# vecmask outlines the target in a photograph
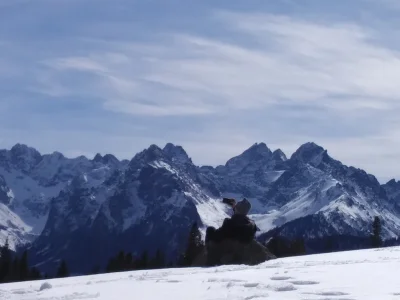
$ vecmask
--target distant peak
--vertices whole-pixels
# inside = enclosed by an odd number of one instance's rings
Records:
[[[103,159],[107,161],[119,161],[118,158],[111,154],[107,154],[105,155],[104,155]]]
[[[301,153],[308,152],[323,152],[325,149],[322,147],[313,142],[308,142],[300,146],[297,152],[303,152]]]
[[[314,142],[309,142],[305,143],[298,148],[302,149],[323,149],[322,147],[318,145]]]
[[[259,142],[254,143],[249,149],[249,150],[252,149],[268,149],[267,145],[263,142],[258,143]]]
[[[51,154],[51,155],[55,157],[62,158],[64,158],[64,156],[61,152],[55,151]]]
[[[240,156],[258,160],[266,157],[270,157],[272,155],[272,151],[269,149],[265,143],[255,143],[249,148],[243,152]]]
[[[243,154],[248,153],[255,153],[271,155],[272,153],[270,149],[269,149],[265,143],[261,142],[262,143],[256,143],[254,144],[249,148],[243,152]]]
[[[395,186],[399,184],[400,184],[400,180],[398,183],[395,179],[393,179],[389,180],[386,184],[386,185],[391,186]]]
[[[242,168],[248,164],[252,162],[257,162],[267,160],[271,158],[272,154],[271,150],[269,149],[265,143],[255,143],[241,154],[235,157],[234,157],[227,161],[226,166],[231,168],[238,169]]]
[[[10,150],[12,154],[21,154],[25,155],[28,154],[37,156],[41,156],[39,152],[34,148],[28,146],[24,144],[17,143]]]
[[[28,145],[18,143],[12,147],[10,151],[11,157],[12,162],[20,168],[26,171],[30,170],[34,166],[41,161],[42,157],[40,153],[35,149],[31,147],[26,146]]]
[[[164,154],[161,148],[154,144],[151,145],[146,149],[136,154],[132,160],[135,161],[141,160],[148,161],[153,161],[161,158],[165,155]]]
[[[163,151],[165,154],[170,160],[179,162],[184,163],[191,162],[191,160],[186,152],[183,148],[182,146],[171,144],[173,143],[167,143],[165,147],[164,146]]]
[[[158,146],[154,144],[153,144],[146,150],[144,151],[147,153],[149,153],[155,155],[162,155],[163,153],[162,149]]]
[[[167,143],[163,149],[163,151],[167,153],[173,151],[175,151],[179,149],[179,151],[184,151],[182,147],[178,145],[174,145],[173,143]]]
[[[279,149],[275,150],[272,154],[272,157],[276,160],[286,161],[287,159],[287,158],[285,154],[281,149]]]
[[[99,153],[97,153],[93,159],[93,161],[98,162],[102,162],[103,158],[101,154]]]
[[[318,145],[313,142],[309,142],[300,146],[296,152],[292,155],[291,159],[299,160],[305,162],[310,162],[318,156],[323,155],[321,154],[326,153],[326,150],[322,147]]]

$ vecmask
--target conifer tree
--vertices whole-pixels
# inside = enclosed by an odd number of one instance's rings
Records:
[[[130,252],[125,255],[124,264],[124,270],[129,271],[134,269],[134,265],[132,253],[131,254]]]
[[[19,280],[21,281],[25,281],[29,279],[29,273],[28,258],[28,254],[26,250],[23,253],[19,262]]]
[[[69,276],[69,272],[65,260],[62,260],[57,271],[57,273],[56,277],[61,278],[67,277]]]
[[[8,282],[14,282],[19,280],[20,276],[20,263],[17,255],[15,255],[14,259],[13,259],[9,274],[8,275]]]
[[[124,251],[121,250],[118,254],[116,258],[116,271],[119,272],[125,270],[125,255]]]
[[[111,257],[108,263],[106,268],[106,272],[109,273],[115,272],[117,271],[117,267],[116,258],[112,257]]]
[[[10,250],[8,238],[7,238],[5,243],[0,249],[0,283],[6,282],[6,281],[9,276],[9,275],[11,268],[11,263],[12,259],[11,250]]]
[[[148,251],[146,249],[142,254],[142,255],[138,261],[137,265],[137,269],[141,270],[148,269],[149,267]]]
[[[158,248],[153,259],[152,260],[151,264],[151,268],[157,269],[164,268],[165,266],[165,260],[164,253],[159,249]]]
[[[328,236],[326,239],[325,243],[324,252],[328,253],[334,251],[334,241],[332,236]]]
[[[201,238],[201,234],[198,227],[196,221],[192,226],[190,231],[186,250],[183,256],[183,266],[188,266],[192,265],[192,264],[198,255],[202,252],[204,248],[204,244]]]
[[[36,267],[32,267],[34,268],[31,268],[29,275],[29,280],[40,280],[42,278],[40,273],[38,269]]]
[[[382,246],[381,231],[381,223],[380,218],[376,216],[374,219],[372,226],[372,228],[371,243],[372,247],[377,248]]]
[[[303,238],[298,238],[291,242],[290,250],[291,248],[291,254],[295,256],[302,255],[306,254],[306,250],[304,240]]]

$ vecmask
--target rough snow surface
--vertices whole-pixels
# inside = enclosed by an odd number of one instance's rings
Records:
[[[130,300],[134,298],[142,300],[157,300],[167,297],[175,300],[240,299],[249,300],[253,299],[308,300],[334,299],[339,300],[375,300],[398,299],[400,295],[400,286],[397,274],[400,267],[400,247],[377,249],[298,257],[274,260],[254,267],[240,266],[226,266],[215,268],[198,268],[157,270],[115,273],[103,275],[74,277],[63,279],[8,284],[0,285],[0,298],[5,300],[16,299],[20,300],[43,299],[53,300],[60,299],[76,300],[80,299],[117,300]],[[43,283],[52,287],[49,289],[42,289]]]

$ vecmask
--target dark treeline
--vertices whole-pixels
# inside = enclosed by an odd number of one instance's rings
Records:
[[[46,278],[50,278],[47,274],[41,274],[37,267],[29,267],[28,252],[27,250],[24,251],[19,255],[10,250],[8,239],[4,245],[0,247],[0,283],[5,283],[26,281],[37,280]],[[69,276],[68,270],[65,261],[61,261],[60,265],[55,273],[51,278],[59,277],[65,277]]]
[[[275,236],[269,240],[265,245],[271,253],[275,255],[278,258],[294,256],[298,256],[307,254],[306,250],[305,245],[304,239],[300,238],[292,240],[278,236]]]
[[[270,236],[265,243],[264,243],[273,254],[279,258],[309,254],[316,254],[343,251],[357,250],[373,248],[396,246],[400,244],[399,238],[383,241],[381,237],[381,221],[379,217],[375,217],[372,222],[370,230],[371,234],[363,237],[348,235],[332,235],[316,238],[305,238],[288,239],[287,237],[281,236],[279,230],[273,230],[270,232]]]
[[[149,251],[144,251],[140,256],[136,257],[130,252],[122,250],[118,252],[115,256],[110,258],[104,270],[99,266],[94,266],[91,272],[86,275],[127,271],[183,267],[190,266],[199,253],[203,250],[204,246],[197,223],[195,222],[191,228],[185,248],[176,260],[171,261],[167,261],[164,252],[159,248],[153,255],[149,255]],[[15,282],[67,277],[70,275],[66,260],[61,260],[54,274],[43,274],[35,267],[29,267],[27,250],[23,251],[20,256],[10,250],[8,240],[0,249],[0,283],[8,283]]]
[[[176,260],[167,262],[163,250],[158,249],[152,257],[149,256],[148,251],[144,251],[141,256],[135,257],[129,252],[125,253],[122,249],[115,257],[110,258],[105,271],[108,273],[113,272],[127,271],[136,270],[155,269],[185,267],[191,266],[196,257],[204,250],[204,244],[197,223],[194,223],[191,228],[185,248]]]
[[[161,250],[157,250],[157,251],[153,257],[149,257],[148,251],[143,252],[139,257],[136,257],[129,252],[125,253],[122,249],[115,257],[110,258],[110,259],[105,270],[106,273],[137,270],[156,269],[164,268],[168,266],[173,266],[172,262],[167,265],[164,254]],[[94,273],[100,273],[101,271],[99,267],[96,267]]]
[[[303,240],[303,238],[291,239],[279,236],[279,232],[274,232],[274,234],[265,244],[272,253],[278,258],[283,257],[296,256],[308,254],[323,253],[338,251],[364,249],[400,245],[400,241],[396,239],[383,242],[381,238],[381,221],[377,216],[373,221],[371,227],[371,235],[367,237],[341,236],[328,236],[323,238]],[[159,249],[154,252],[145,251],[137,256],[128,251],[121,250],[107,261],[93,267],[90,273],[81,275],[87,275],[127,271],[185,267],[192,266],[195,260],[203,251],[205,246],[198,227],[195,222],[189,232],[186,244],[180,255],[172,261],[168,261],[162,249]],[[18,281],[38,280],[39,279],[68,277],[70,274],[68,268],[67,262],[63,260],[60,261],[53,274],[43,274],[35,267],[29,267],[28,254],[26,250],[18,255],[10,251],[8,241],[0,249],[0,283],[6,283]],[[100,265],[106,266],[101,269]]]

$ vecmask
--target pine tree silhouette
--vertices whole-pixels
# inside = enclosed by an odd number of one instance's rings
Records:
[[[151,268],[156,269],[164,268],[165,266],[165,260],[164,253],[159,249],[158,249],[155,254],[154,258],[152,260],[151,264]]]
[[[118,254],[116,258],[116,271],[121,271],[125,270],[125,255],[124,251],[121,250]]]
[[[61,278],[67,277],[69,276],[69,272],[65,260],[62,260],[57,271],[57,273],[56,277]]]
[[[33,267],[30,271],[29,276],[29,280],[38,280],[42,279],[41,275],[39,271],[36,267]]]
[[[137,269],[140,270],[148,269],[149,267],[149,263],[148,252],[146,249],[142,254],[142,255],[138,261],[137,265]]]
[[[9,276],[10,270],[11,272],[11,265],[12,259],[11,250],[10,250],[8,238],[7,238],[5,243],[0,249],[0,283],[6,282]]]
[[[109,261],[106,268],[106,273],[110,273],[118,271],[117,270],[117,265],[116,258],[112,257],[109,260]]]
[[[125,255],[124,264],[124,269],[125,271],[129,271],[134,269],[134,263],[132,253],[128,253]]]
[[[12,262],[11,268],[9,273],[8,276],[8,281],[10,282],[14,282],[19,280],[20,276],[20,264],[19,260],[17,256],[15,256]]]
[[[324,252],[328,253],[334,251],[334,247],[335,247],[333,238],[332,236],[328,236],[325,241]]]
[[[190,231],[186,250],[182,258],[182,262],[183,266],[188,266],[192,265],[192,264],[198,255],[202,252],[204,248],[204,244],[201,238],[201,234],[197,225],[196,221],[192,226]]]
[[[303,238],[298,238],[291,242],[290,250],[291,248],[291,255],[296,256],[301,255],[305,255],[306,253],[305,243]]]
[[[29,273],[28,258],[28,254],[26,250],[23,253],[19,262],[19,279],[20,281],[24,281],[29,280]]]
[[[381,231],[381,223],[380,218],[376,216],[374,219],[372,226],[372,228],[371,243],[372,247],[377,248],[382,246]]]

